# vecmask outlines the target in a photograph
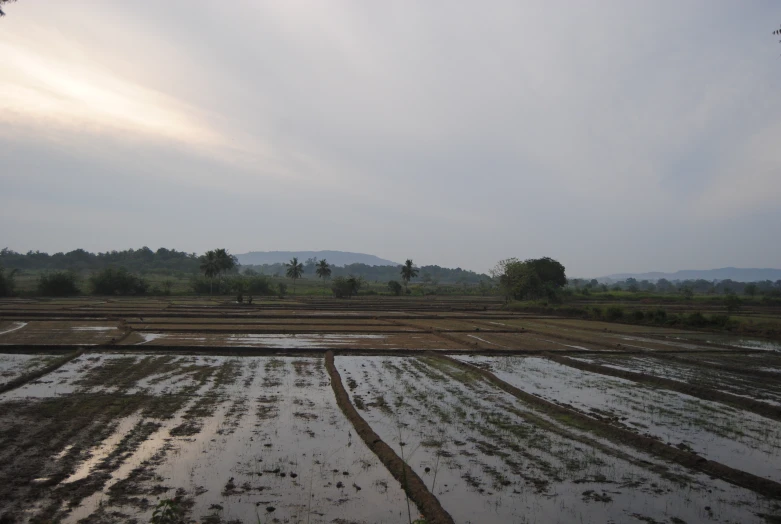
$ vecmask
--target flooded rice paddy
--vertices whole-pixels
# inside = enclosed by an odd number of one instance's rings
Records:
[[[83,299],[0,301],[0,366],[0,426],[0,522],[147,523],[160,500],[173,499],[185,523],[412,523],[425,510],[406,497],[404,478],[394,478],[375,452],[382,441],[407,463],[457,523],[639,522],[675,524],[702,522],[759,523],[781,520],[781,356],[773,344],[678,330],[508,314],[490,300],[409,300],[389,301],[275,300],[251,308],[206,297],[195,299]],[[336,352],[335,364],[352,405],[380,440],[364,442],[361,422],[342,414],[325,363],[325,351]],[[660,453],[647,443],[676,453]]]

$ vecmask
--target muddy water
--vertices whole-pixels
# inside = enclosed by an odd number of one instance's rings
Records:
[[[199,345],[249,346],[279,349],[304,348],[324,348],[335,347],[362,341],[373,341],[385,339],[386,335],[372,334],[210,334],[209,337],[176,333],[161,333],[141,332],[136,334],[144,339],[136,345],[153,343],[158,340],[162,343],[173,343],[177,344],[188,343]]]
[[[781,481],[781,423],[738,409],[671,391],[643,386],[628,380],[582,371],[541,358],[526,357],[495,358],[494,357],[458,357],[463,361],[487,367],[499,378],[525,391],[556,402],[570,405],[583,412],[619,419],[621,424],[639,433],[654,436],[669,444],[688,448],[709,459],[773,480]]]
[[[707,355],[688,357],[690,361],[665,359],[652,356],[596,355],[592,357],[572,357],[578,360],[603,365],[610,368],[653,375],[750,398],[773,405],[781,406],[781,381],[753,376],[749,370],[773,371],[774,366],[781,366],[781,359],[774,358],[774,354],[762,354],[743,355],[729,359],[727,355]],[[716,369],[697,365],[699,361],[724,368]]]
[[[35,371],[47,365],[53,359],[57,357],[55,355],[41,354],[6,354],[0,353],[0,386],[1,386],[21,376]]]
[[[225,521],[264,522],[276,519],[280,522],[373,522],[407,522],[406,500],[398,484],[356,435],[337,407],[321,359],[254,357],[229,359],[238,372],[221,383],[217,377],[209,390],[201,392],[173,419],[164,423],[112,476],[103,491],[86,500],[70,515],[68,522],[74,522],[93,513],[106,516],[114,511],[146,521],[151,517],[151,509],[140,502],[144,498],[154,503],[160,498],[178,495],[184,499],[194,520],[219,517]],[[412,504],[413,519],[418,514]]]
[[[372,427],[400,456],[404,456],[458,523],[545,522],[762,522],[754,511],[772,511],[771,502],[747,491],[670,464],[661,464],[652,457],[612,444],[608,445],[554,424],[550,419],[479,378],[433,360],[386,357],[337,357],[336,361],[352,399]]]

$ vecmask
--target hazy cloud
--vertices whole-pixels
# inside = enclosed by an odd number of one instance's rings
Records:
[[[486,270],[499,258],[549,255],[561,259],[572,275],[595,276],[612,272],[738,266],[779,266],[781,222],[781,64],[778,46],[770,33],[781,19],[781,4],[767,0],[740,4],[728,1],[586,2],[270,2],[194,3],[180,2],[17,2],[0,23],[0,243],[18,250],[116,249],[147,244],[200,252],[221,244],[236,252],[272,249],[338,249],[369,252],[385,258]]]

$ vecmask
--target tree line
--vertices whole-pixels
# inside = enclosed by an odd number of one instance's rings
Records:
[[[623,281],[610,284],[601,283],[594,279],[571,279],[567,285],[573,292],[585,295],[597,292],[624,291],[635,293],[679,294],[691,299],[695,294],[702,295],[734,295],[781,297],[781,280],[774,281],[740,282],[729,279],[709,281],[704,279],[677,280],[671,281],[663,278],[656,281],[640,280],[633,278],[628,278]]]

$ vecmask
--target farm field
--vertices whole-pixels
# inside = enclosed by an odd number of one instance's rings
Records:
[[[171,499],[184,523],[410,523],[414,521],[471,523],[586,522],[690,523],[697,522],[778,522],[781,517],[781,352],[771,342],[703,333],[512,313],[491,298],[435,299],[296,299],[241,306],[220,298],[19,300],[0,300],[0,522],[148,523],[161,500]]]

